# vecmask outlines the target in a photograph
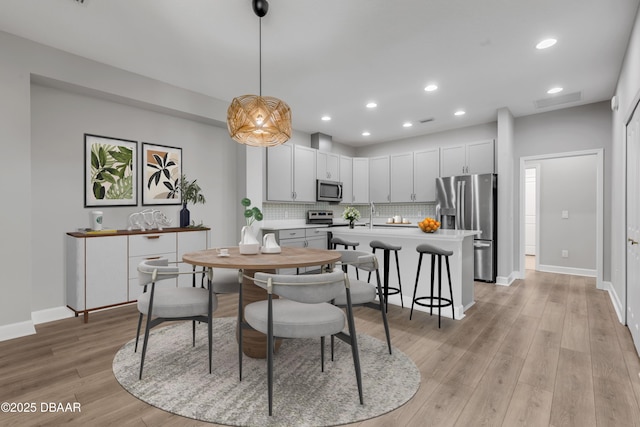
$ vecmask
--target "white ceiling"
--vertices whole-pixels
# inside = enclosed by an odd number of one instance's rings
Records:
[[[269,14],[262,19],[263,95],[279,97],[291,106],[294,129],[310,133],[321,132],[333,136],[334,141],[359,146],[494,121],[499,108],[508,107],[515,117],[611,99],[640,0],[270,0]],[[0,0],[0,29],[75,54],[230,102],[236,96],[258,92],[258,18],[252,11],[251,0],[85,0],[83,5],[74,0]],[[554,85],[565,88],[559,96],[580,92],[580,101],[539,109],[533,101],[552,97],[545,92]],[[557,45],[547,50],[535,50],[535,43],[548,36],[558,39]],[[429,94],[422,89],[432,81],[440,88]],[[379,103],[375,111],[364,108],[371,99]],[[329,123],[319,120],[324,113],[333,117]],[[453,112],[463,108],[467,115],[455,117]],[[401,127],[406,120],[415,122],[412,128]],[[435,118],[431,123],[417,124],[425,118]],[[365,130],[372,132],[368,138],[360,134]]]

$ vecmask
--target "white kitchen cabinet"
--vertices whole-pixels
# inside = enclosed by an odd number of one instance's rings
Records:
[[[78,315],[82,313],[87,323],[89,311],[134,302],[143,289],[138,284],[137,264],[146,259],[166,258],[171,262],[180,261],[183,253],[206,249],[209,241],[209,228],[191,229],[170,228],[160,231],[130,231],[122,230],[107,234],[66,233],[66,292],[67,306]],[[185,276],[185,284],[192,285],[189,276]],[[189,267],[183,271],[191,271]]]
[[[267,153],[267,200],[272,201],[288,201],[315,202],[316,198],[315,190],[316,174],[316,149],[294,145],[283,144],[278,146],[268,148]]]
[[[186,233],[177,233],[177,261],[182,261],[182,256],[186,253],[193,252],[209,248],[209,233],[205,232],[190,232]],[[184,275],[178,277],[178,286],[192,286],[193,282],[193,276],[189,275]],[[193,266],[185,263],[180,264],[180,271],[183,272],[193,271]],[[199,280],[200,276],[196,278]]]
[[[340,177],[343,187],[342,203],[350,204],[353,200],[353,161],[351,157],[341,155],[339,159]]]
[[[369,175],[370,189],[370,201],[376,203],[387,203],[391,201],[390,196],[390,159],[388,155],[369,158],[370,177]]]
[[[353,158],[352,161],[352,203],[357,204],[366,204],[370,202],[369,195],[369,158]]]
[[[316,178],[320,180],[340,181],[340,155],[326,152],[317,151],[316,156]]]
[[[440,175],[440,170],[439,163],[440,153],[438,148],[427,150],[414,152],[413,161],[413,185],[414,193],[413,202],[430,202],[436,200],[436,188],[435,184],[436,180]]]
[[[391,202],[398,203],[423,202],[435,201],[435,181],[439,174],[439,149],[434,149],[402,154],[394,155],[390,158],[391,178],[390,182],[391,188]]]
[[[494,141],[490,140],[454,146],[444,147],[441,148],[440,170],[443,177],[450,176],[471,174],[494,173]]]

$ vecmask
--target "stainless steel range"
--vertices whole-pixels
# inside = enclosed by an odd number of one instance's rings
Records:
[[[333,218],[334,212],[331,210],[308,210],[307,215],[306,224],[322,224],[333,225]]]

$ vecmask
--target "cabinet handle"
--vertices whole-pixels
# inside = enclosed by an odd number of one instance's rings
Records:
[[[153,260],[162,258],[159,256],[155,256],[157,257],[148,257],[144,259],[146,260]]]
[[[148,239],[158,239],[161,237],[158,235],[155,235],[151,236],[144,236]]]

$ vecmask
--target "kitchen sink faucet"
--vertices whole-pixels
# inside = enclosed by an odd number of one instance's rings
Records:
[[[375,206],[373,202],[370,202],[370,215],[369,228],[372,229],[373,229],[373,219],[375,210]]]

